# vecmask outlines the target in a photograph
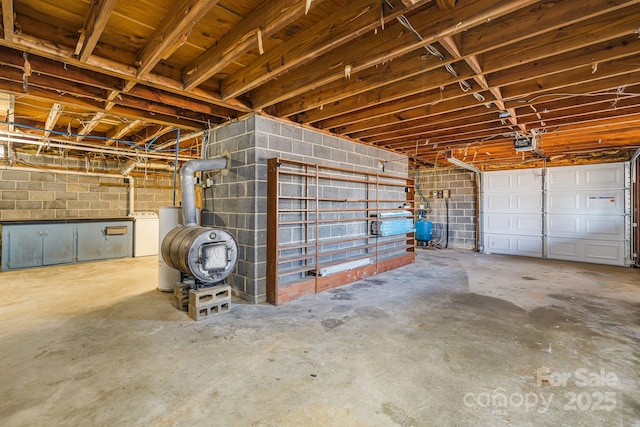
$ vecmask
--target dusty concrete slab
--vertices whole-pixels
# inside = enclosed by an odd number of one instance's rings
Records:
[[[229,313],[196,323],[172,307],[171,295],[155,291],[157,258],[148,257],[0,274],[0,355],[2,374],[0,385],[0,426],[75,425],[423,426],[440,425],[474,426],[517,425],[640,425],[640,270],[442,250],[418,252],[418,263],[320,294],[308,296],[279,307],[235,303]]]

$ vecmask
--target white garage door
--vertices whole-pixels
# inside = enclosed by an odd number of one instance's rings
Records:
[[[562,167],[553,168],[490,172],[483,174],[482,217],[484,252],[520,255],[618,265],[629,265],[630,238],[629,169],[626,163]]]
[[[628,265],[630,235],[628,227],[629,200],[628,169],[624,163],[550,168],[547,174],[546,232],[547,236],[547,253],[549,258],[618,265]]]
[[[539,257],[543,257],[543,210],[542,169],[525,169],[527,170],[487,172],[483,174],[483,216],[482,220],[484,236],[484,251],[492,253],[512,254]]]

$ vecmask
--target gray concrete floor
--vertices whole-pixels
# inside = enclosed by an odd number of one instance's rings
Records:
[[[308,296],[281,306],[233,304],[231,312],[197,323],[172,307],[170,295],[156,291],[156,257],[148,257],[0,274],[1,301],[0,306],[0,426],[106,425],[299,426],[494,426],[498,425],[639,426],[640,418],[640,270],[452,251],[420,251],[417,263],[320,294]]]

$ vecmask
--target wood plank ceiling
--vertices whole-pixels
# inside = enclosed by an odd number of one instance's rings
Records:
[[[172,147],[180,128],[180,156],[198,156],[200,139],[188,137],[198,131],[255,111],[289,120],[407,155],[418,165],[444,164],[451,155],[481,168],[537,164],[542,161],[562,163],[627,159],[640,145],[640,0],[123,0],[2,0],[2,37],[0,41],[0,91],[9,101],[2,103],[5,129],[91,147],[164,153]],[[535,137],[538,150],[517,153],[512,143],[517,135]]]

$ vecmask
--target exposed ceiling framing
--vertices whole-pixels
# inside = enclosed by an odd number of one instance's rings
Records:
[[[419,165],[443,164],[452,156],[484,169],[546,162],[567,163],[627,159],[640,145],[640,0],[213,0],[56,0],[2,0],[2,37],[0,41],[0,92],[13,98],[13,117],[2,111],[4,128],[40,136],[41,142],[54,137],[107,149],[117,143],[119,150],[166,150],[175,147],[176,134],[197,135],[205,128],[236,119],[254,110],[407,155]],[[512,144],[516,135],[536,136],[539,145],[536,151],[516,152]],[[180,141],[181,156],[198,155],[199,139],[194,137]]]

